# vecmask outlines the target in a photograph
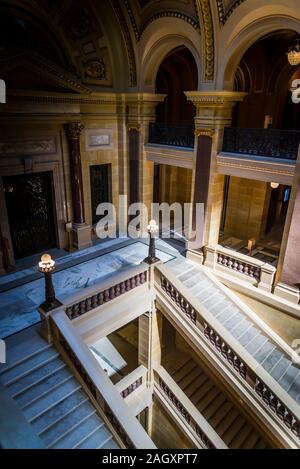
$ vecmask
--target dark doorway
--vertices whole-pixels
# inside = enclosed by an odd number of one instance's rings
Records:
[[[111,164],[102,164],[100,165],[96,165],[90,166],[90,179],[91,191],[92,219],[92,223],[95,224],[105,215],[97,215],[96,213],[98,205],[102,203],[112,203],[112,188]]]
[[[3,177],[3,181],[5,193],[11,235],[15,258],[17,259],[37,253],[52,248],[56,246],[56,233],[54,220],[53,205],[52,172],[45,172],[43,173]]]
[[[281,242],[282,237],[284,229],[286,216],[287,212],[290,195],[290,186],[279,185],[278,188],[273,189],[271,193],[266,225],[265,236],[267,238],[271,238],[279,242]]]

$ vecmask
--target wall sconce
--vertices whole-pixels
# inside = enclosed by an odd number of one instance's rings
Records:
[[[272,189],[277,189],[279,187],[279,183],[273,182],[271,182],[270,185]]]

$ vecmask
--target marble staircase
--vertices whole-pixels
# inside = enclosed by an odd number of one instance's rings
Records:
[[[268,449],[270,446],[251,423],[242,415],[239,409],[223,392],[211,379],[197,363],[187,354],[181,350],[176,349],[166,355],[163,359],[163,366],[173,379],[211,426],[228,447],[232,449]]]
[[[110,449],[119,447],[82,387],[64,363],[55,348],[47,343],[42,339],[35,338],[35,347],[26,357],[18,357],[15,362],[11,362],[7,365],[0,368],[0,382],[5,388],[7,392],[17,404],[25,418],[31,426],[34,434],[38,435],[47,448]]]
[[[238,298],[234,299],[235,295],[213,278],[212,274],[208,273],[206,268],[196,264],[182,257],[171,261],[166,264],[177,278],[189,291],[215,318],[247,352],[251,355],[254,360],[264,368],[271,376],[296,403],[300,405],[300,366],[293,362],[291,358],[278,344],[275,338],[266,332],[266,328],[262,328],[260,319],[254,320],[255,313],[251,315],[246,312],[250,309],[242,306],[242,302]]]

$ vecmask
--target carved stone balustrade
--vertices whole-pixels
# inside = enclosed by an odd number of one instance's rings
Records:
[[[206,254],[205,265],[215,271],[229,275],[258,287],[259,288],[268,291],[272,291],[276,271],[275,267],[251,257],[219,245],[212,246],[206,246]]]

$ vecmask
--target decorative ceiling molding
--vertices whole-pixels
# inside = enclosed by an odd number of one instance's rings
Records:
[[[157,19],[167,17],[169,17],[181,19],[189,24],[198,32],[200,32],[200,24],[198,20],[193,17],[182,12],[176,11],[162,11],[160,12],[155,14],[146,21],[142,26],[140,32],[140,36],[141,36],[148,25]]]
[[[76,80],[64,70],[60,69],[57,65],[34,53],[27,53],[25,52],[12,56],[0,58],[0,68],[2,75],[6,71],[15,69],[21,65],[27,64],[34,71],[36,71],[42,75],[47,77],[54,83],[67,89],[69,89],[74,92],[75,91],[81,94],[91,94],[93,91]]]
[[[132,10],[129,0],[123,0],[132,26],[136,41],[139,41],[144,31],[149,24],[160,18],[169,17],[177,18],[181,19],[191,25],[196,31],[200,32],[200,26],[199,17],[196,18],[183,12],[172,10],[165,10],[154,14],[144,22],[140,28],[138,28],[133,11]]]
[[[209,0],[196,0],[195,2],[197,11],[201,21],[203,34],[204,38],[203,50],[204,56],[203,79],[205,81],[213,81],[214,77],[214,64],[215,60],[214,47],[214,34],[212,14]]]
[[[224,0],[216,0],[217,4],[218,11],[219,21],[220,26],[224,26],[224,25],[235,9],[245,1],[246,0],[236,0],[230,7],[226,12],[226,8],[224,6]]]
[[[128,0],[124,0],[124,2],[127,12],[129,16],[130,20],[132,26],[136,41],[139,41],[140,37],[140,33],[136,22],[134,14],[130,5],[130,1]]]
[[[136,86],[137,82],[137,77],[135,57],[129,29],[119,1],[120,0],[111,0],[112,6],[117,16],[125,42],[127,55],[128,55],[129,68],[130,76],[130,86]]]

